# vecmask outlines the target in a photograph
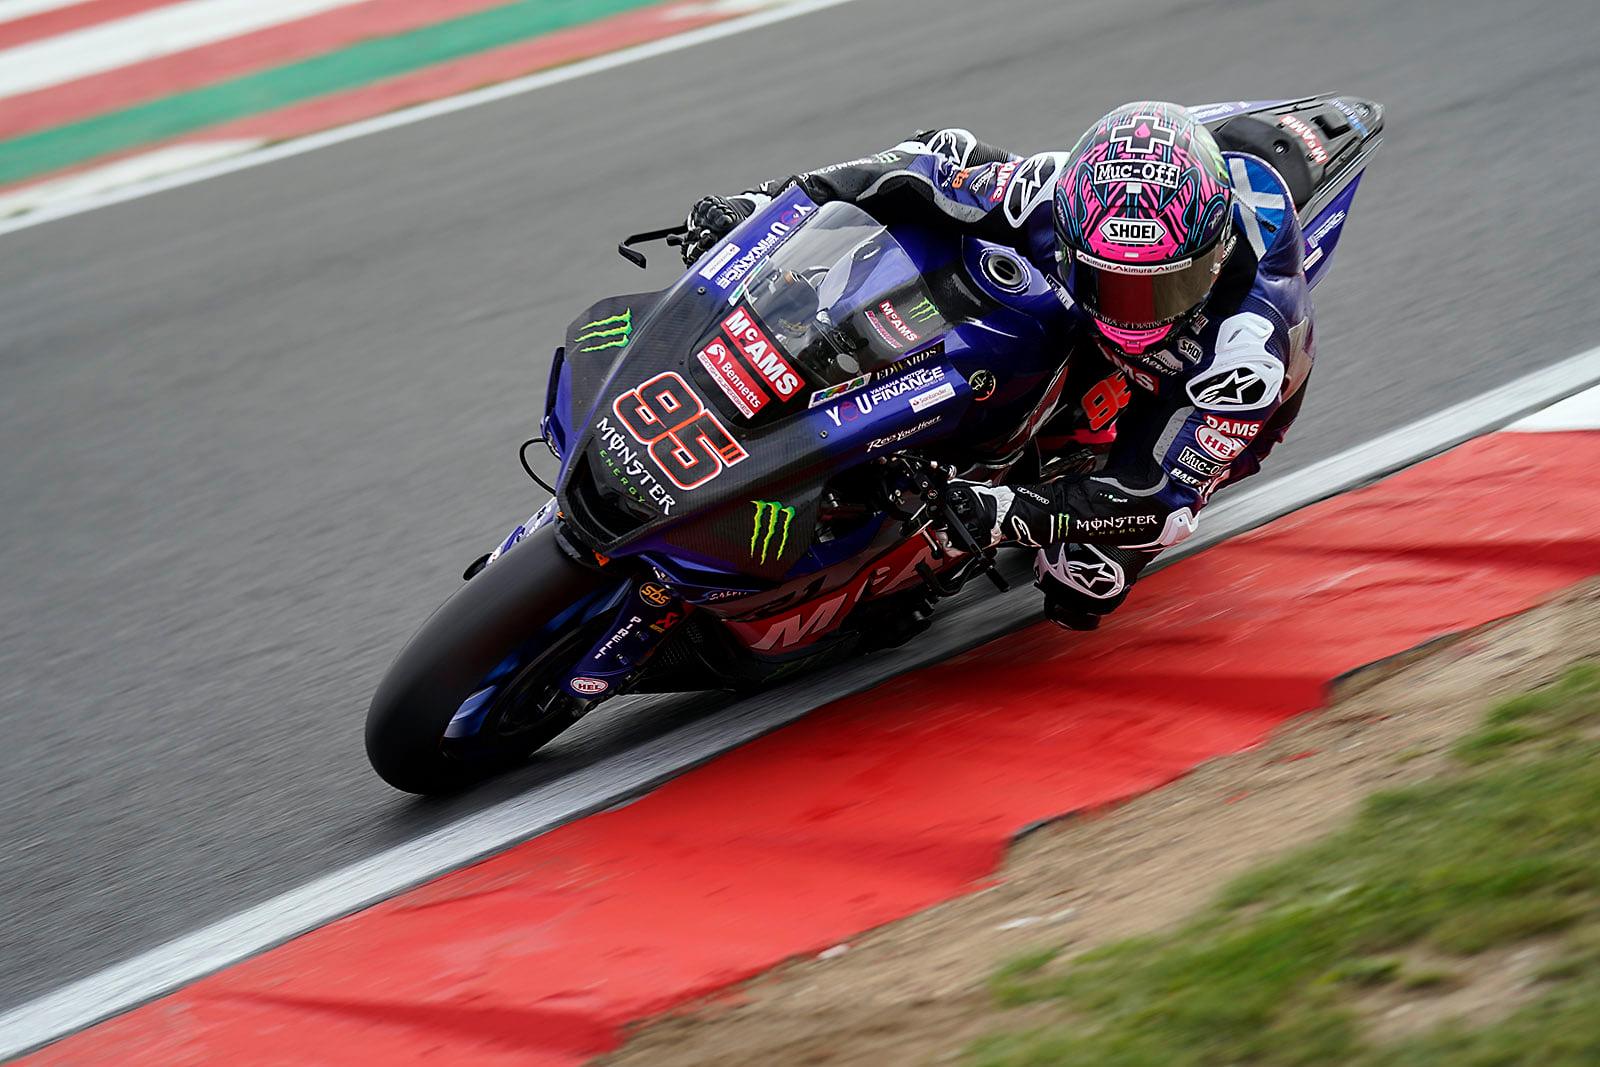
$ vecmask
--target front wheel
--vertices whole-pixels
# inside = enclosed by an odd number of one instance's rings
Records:
[[[557,546],[553,523],[533,533],[471,579],[434,613],[401,651],[377,689],[366,721],[366,749],[373,768],[390,785],[408,792],[433,795],[457,791],[522,762],[573,722],[572,703],[557,688],[567,669],[594,638],[586,617],[613,595],[619,584],[573,561]]]

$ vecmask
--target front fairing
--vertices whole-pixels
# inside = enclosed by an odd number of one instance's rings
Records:
[[[910,227],[888,229],[848,204],[817,206],[792,189],[714,248],[672,287],[623,307],[603,302],[568,333],[568,361],[584,358],[583,348],[621,344],[600,381],[569,402],[577,421],[558,489],[561,510],[574,539],[606,557],[639,556],[683,586],[733,586],[743,577],[769,584],[830,569],[877,543],[878,532],[848,544],[834,523],[815,541],[825,483],[840,471],[905,449],[931,449],[957,463],[1004,461],[1049,410],[1051,381],[1059,381],[1061,325],[1067,314],[1058,288],[1004,247]]]
[[[641,313],[629,307],[575,326],[568,343],[568,361],[597,355],[572,349],[617,344],[616,355],[601,382],[572,403],[584,420],[570,447],[558,487],[560,508],[574,537],[606,557],[652,553],[720,572],[778,580],[810,550],[822,483],[829,474],[857,460],[848,450],[849,434],[832,433],[815,396],[849,383],[843,376],[907,356],[922,359],[947,324],[927,309],[868,307],[840,310],[916,284],[919,272],[889,233],[855,209],[836,204],[821,210],[795,189],[743,225]],[[762,283],[791,270],[809,270],[841,322],[874,312],[886,334],[845,357],[835,329],[823,345],[820,332],[788,320],[781,287]],[[826,272],[803,255],[782,255],[782,249],[811,222],[822,233],[830,216],[855,238],[870,239],[871,263],[845,259],[832,294]]]

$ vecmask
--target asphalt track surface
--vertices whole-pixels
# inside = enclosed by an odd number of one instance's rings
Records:
[[[366,768],[360,730],[369,695],[398,646],[457,581],[460,569],[542,501],[513,456],[540,410],[549,354],[567,320],[595,296],[666,283],[668,258],[641,274],[609,250],[622,233],[672,222],[695,195],[877,149],[924,125],[958,123],[1022,152],[1064,146],[1102,110],[1125,99],[1154,96],[1199,103],[1341,88],[1390,105],[1389,143],[1370,171],[1329,279],[1318,290],[1319,365],[1297,433],[1267,468],[1274,477],[1593,345],[1600,328],[1592,235],[1600,226],[1592,188],[1600,167],[1600,28],[1589,0],[1363,3],[860,1],[750,33],[195,185],[0,237],[0,941],[0,1008],[5,1008],[341,865],[689,722],[729,714],[723,699],[675,698],[608,706],[525,770],[452,802],[415,802],[389,790]],[[947,621],[929,638],[954,648],[970,629]]]

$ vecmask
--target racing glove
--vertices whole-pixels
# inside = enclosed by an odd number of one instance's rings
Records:
[[[948,486],[948,502],[968,531],[979,544],[989,548],[1006,541],[1035,549],[1057,540],[1058,522],[1049,518],[1050,500],[1038,491],[1022,486],[989,486],[979,483],[954,480]]]
[[[703,197],[692,206],[686,220],[687,233],[681,249],[685,265],[691,265],[770,198],[759,193],[746,193],[731,197],[714,195]]]
[[[958,519],[977,544],[986,548],[995,546],[1004,539],[1003,524],[1014,498],[1013,490],[1005,486],[989,486],[979,483],[952,480],[947,487],[947,501]]]

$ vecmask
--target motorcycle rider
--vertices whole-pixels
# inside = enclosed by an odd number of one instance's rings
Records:
[[[1071,297],[1071,325],[1060,344],[1071,365],[1059,407],[1040,437],[1096,446],[1103,456],[1091,469],[1025,486],[952,482],[954,508],[982,544],[1012,541],[1037,549],[1035,571],[1049,619],[1067,628],[1092,629],[1125,599],[1129,588],[1153,558],[1194,532],[1197,514],[1219,486],[1252,475],[1297,416],[1314,356],[1311,302],[1302,264],[1303,240],[1288,187],[1268,161],[1248,153],[1222,152],[1211,132],[1178,104],[1144,101],[1120,106],[1097,121],[1070,152],[1050,151],[1020,158],[954,128],[923,132],[883,152],[771,182],[732,197],[705,196],[691,208],[684,260],[691,263],[780,190],[793,183],[816,202],[850,201],[884,222],[903,220],[945,226],[1014,248]]]

